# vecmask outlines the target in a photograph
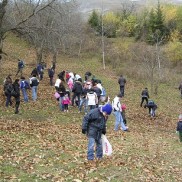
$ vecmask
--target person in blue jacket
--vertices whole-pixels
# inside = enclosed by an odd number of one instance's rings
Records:
[[[107,104],[101,107],[91,110],[87,115],[84,116],[82,124],[82,133],[87,135],[88,139],[88,145],[87,158],[89,161],[93,161],[94,159],[94,147],[96,143],[96,157],[97,159],[101,159],[103,157],[102,142],[101,136],[102,134],[106,134],[106,122],[108,118],[108,115],[110,115],[112,111],[112,106],[109,104]]]

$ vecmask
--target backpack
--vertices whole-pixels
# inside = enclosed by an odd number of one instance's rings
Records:
[[[23,68],[24,67],[24,63],[21,59],[18,63],[18,67],[21,68]]]
[[[30,86],[28,82],[26,81],[24,81],[25,85],[25,89],[30,89]]]
[[[149,106],[153,106],[154,105],[154,101],[153,100],[149,100],[148,103]]]

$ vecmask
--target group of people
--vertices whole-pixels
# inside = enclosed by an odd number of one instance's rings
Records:
[[[85,74],[84,82],[79,74],[64,70],[59,73],[55,83],[53,83],[53,79],[55,74],[55,63],[48,70],[48,75],[50,79],[50,86],[55,86],[55,92],[54,96],[58,101],[60,110],[65,112],[69,112],[69,105],[78,107],[78,112],[82,111],[83,106],[85,115],[84,115],[82,123],[82,133],[87,135],[88,139],[88,145],[87,158],[90,162],[94,160],[94,155],[95,145],[96,143],[96,158],[100,160],[103,156],[101,136],[106,134],[106,123],[110,114],[113,113],[115,117],[115,122],[114,131],[116,132],[120,129],[124,132],[130,131],[129,130],[127,125],[125,113],[126,107],[125,103],[121,103],[121,98],[124,98],[126,79],[121,75],[118,80],[118,83],[120,87],[120,93],[115,96],[111,103],[109,96],[106,97],[106,91],[102,84],[101,80],[96,78],[91,72],[87,71]],[[12,104],[11,97],[15,97],[16,104],[15,105],[15,114],[19,113],[18,109],[20,104],[20,89],[22,93],[25,102],[28,102],[29,100],[27,93],[27,89],[31,88],[32,92],[32,100],[36,102],[37,96],[37,88],[39,84],[39,80],[43,80],[43,71],[45,68],[42,64],[38,64],[37,67],[32,70],[31,76],[28,82],[22,74],[22,71],[25,65],[23,61],[18,60],[18,70],[16,76],[20,73],[21,75],[20,80],[16,78],[14,82],[13,82],[10,75],[7,76],[4,82],[4,92],[6,96],[6,107]],[[149,100],[149,93],[146,87],[141,94],[141,101],[140,105],[142,108],[145,101],[144,108],[149,108],[149,114],[153,117],[155,117],[157,106],[153,100]],[[179,133],[181,143],[182,141],[182,115],[180,115],[177,130]],[[182,90],[182,83],[179,88]]]

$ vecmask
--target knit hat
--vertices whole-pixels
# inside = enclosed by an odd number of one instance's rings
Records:
[[[112,106],[109,104],[105,104],[107,105],[102,106],[102,112],[104,112],[108,115],[110,115],[112,111]]]

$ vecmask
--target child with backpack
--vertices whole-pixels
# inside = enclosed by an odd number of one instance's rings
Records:
[[[177,124],[177,128],[176,131],[179,132],[179,139],[181,143],[182,141],[182,114],[179,115],[179,120]]]
[[[145,105],[144,108],[148,108],[149,110],[149,114],[151,117],[155,117],[156,113],[155,112],[157,108],[157,106],[153,100],[149,100],[148,102],[149,103]]]
[[[28,89],[30,89],[30,85],[29,85],[28,81],[25,80],[25,76],[24,78],[22,75],[20,83],[20,88],[22,92],[24,100],[24,102],[28,102],[27,88]]]

